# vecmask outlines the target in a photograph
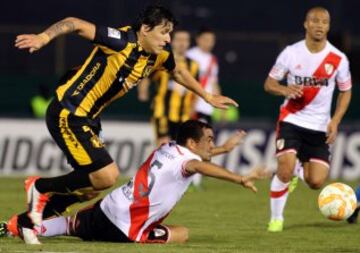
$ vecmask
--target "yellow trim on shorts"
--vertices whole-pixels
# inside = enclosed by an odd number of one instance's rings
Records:
[[[75,135],[70,128],[68,122],[68,117],[70,113],[67,109],[63,109],[60,113],[59,122],[59,126],[62,137],[70,153],[75,160],[79,165],[88,165],[92,163],[92,161],[90,157],[82,145],[78,140]]]

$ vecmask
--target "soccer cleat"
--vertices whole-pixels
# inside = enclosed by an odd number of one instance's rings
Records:
[[[9,219],[9,220],[6,225],[7,231],[8,234],[12,236],[19,236],[18,223],[18,217],[19,216],[15,215],[13,216]]]
[[[1,221],[0,224],[0,237],[3,237],[8,236],[9,232],[8,234],[7,226],[7,223],[5,221]]]
[[[36,245],[42,244],[41,243],[38,239],[36,233],[37,232],[33,229],[23,227],[19,227],[20,237],[24,240],[25,244]]]
[[[272,219],[269,223],[268,226],[268,231],[271,232],[282,232],[283,230],[283,220]]]
[[[42,217],[43,211],[47,202],[49,198],[46,194],[39,193],[35,186],[35,182],[40,178],[38,177],[28,177],[25,181],[25,190],[27,195],[28,215],[29,217],[35,225],[40,226],[41,226],[42,221]]]
[[[292,193],[296,188],[297,187],[299,178],[296,176],[292,177],[292,178],[288,187],[289,194],[290,193]]]
[[[347,220],[347,221],[349,224],[353,224],[357,223],[357,219],[360,211],[360,206],[358,207],[357,207],[353,213]]]

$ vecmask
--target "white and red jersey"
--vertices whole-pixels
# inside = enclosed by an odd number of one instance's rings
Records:
[[[139,169],[134,177],[126,184],[119,187],[106,196],[102,201],[100,206],[104,213],[114,225],[115,225],[133,241],[144,242],[147,238],[150,231],[164,219],[183,195],[192,181],[192,175],[189,175],[185,170],[186,163],[191,160],[201,160],[201,158],[186,148],[178,145],[173,142],[163,145],[152,153],[143,165]]]
[[[318,131],[326,132],[328,123],[330,119],[331,104],[335,86],[335,83],[340,91],[345,91],[351,89],[352,85],[348,59],[344,54],[328,42],[323,50],[317,53],[311,53],[308,49],[304,40],[303,40],[285,48],[278,57],[275,64],[271,70],[269,76],[280,81],[287,75],[287,85],[303,85],[303,97],[295,99],[286,99],[280,109],[279,121],[289,122],[298,126]]]
[[[199,47],[194,47],[187,51],[187,57],[195,61],[199,64],[199,81],[204,89],[208,92],[212,94],[214,93],[214,84],[218,84],[218,76],[219,68],[218,63],[216,58],[213,54],[206,52],[202,51]],[[211,105],[206,102],[200,97],[195,104],[195,111],[202,113],[206,115],[211,115],[214,109]]]

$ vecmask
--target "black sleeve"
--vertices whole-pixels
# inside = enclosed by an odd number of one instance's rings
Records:
[[[127,33],[114,28],[102,26],[96,26],[96,32],[95,37],[93,41],[93,43],[105,46],[116,51],[120,51],[124,49],[128,41],[127,38]]]
[[[167,58],[163,64],[163,66],[167,71],[171,71],[175,69],[176,64],[175,63],[174,57],[171,46],[169,45],[171,44],[168,44],[165,46],[165,50],[169,52],[169,54]]]

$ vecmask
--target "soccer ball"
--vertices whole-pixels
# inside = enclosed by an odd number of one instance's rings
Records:
[[[321,192],[318,198],[318,202],[319,208],[322,214],[327,218],[331,220],[335,220],[337,221],[346,219],[351,216],[355,209],[356,209],[357,203],[356,195],[351,187],[345,184],[341,183],[333,183],[326,186]]]

